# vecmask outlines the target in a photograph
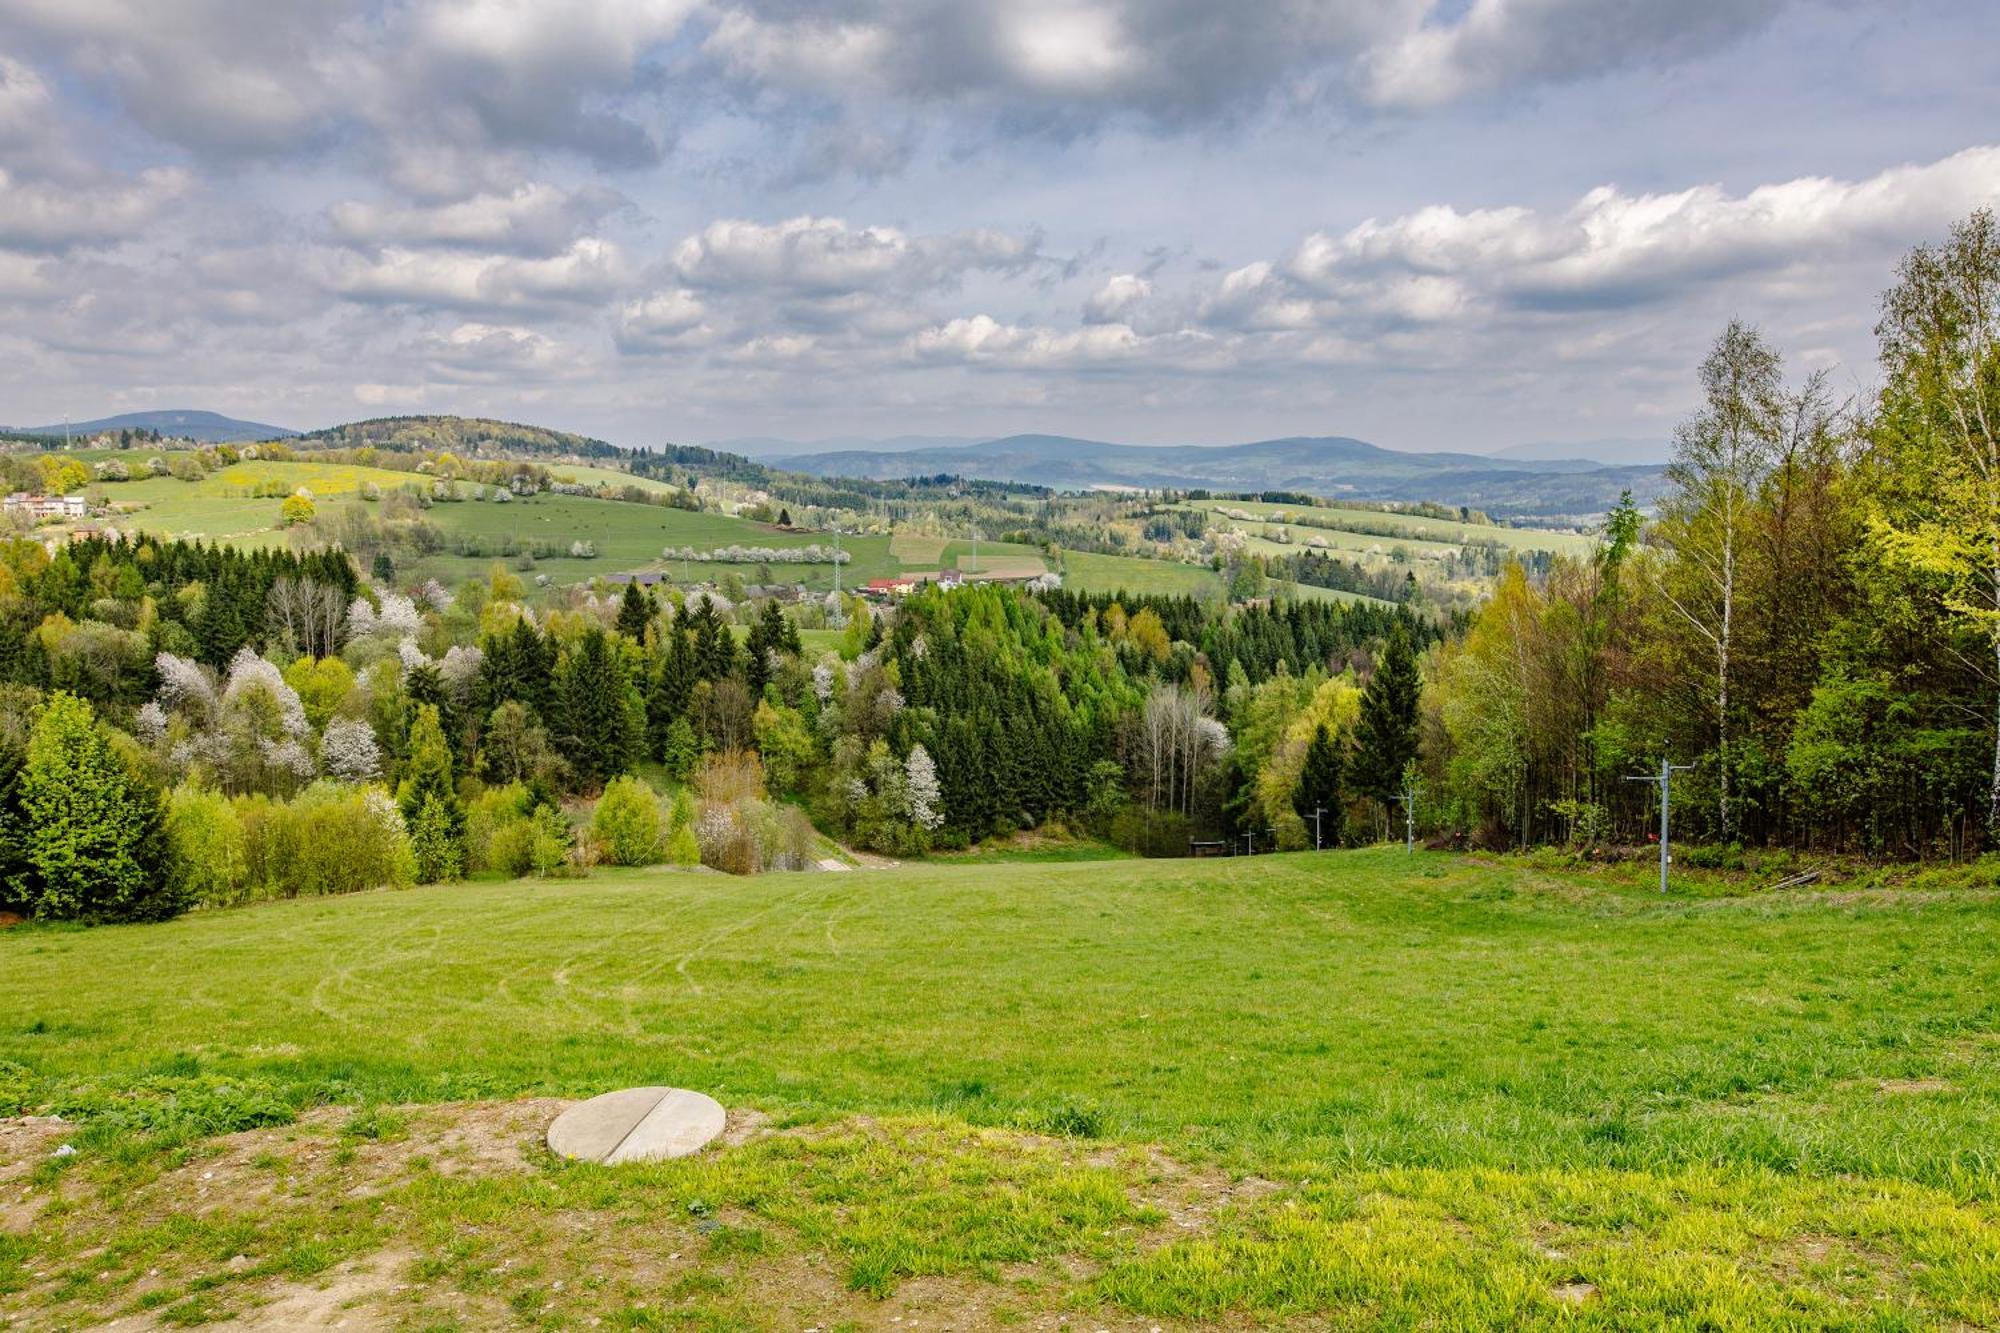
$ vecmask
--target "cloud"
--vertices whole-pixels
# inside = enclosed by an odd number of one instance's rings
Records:
[[[1348,318],[1364,314],[1394,321],[1440,319],[1496,307],[1551,310],[1634,306],[1666,301],[1695,285],[1759,274],[1767,277],[1847,256],[1858,247],[1881,249],[1939,231],[1953,218],[2000,199],[2000,147],[1978,147],[1926,164],[1901,165],[1857,182],[1809,176],[1732,195],[1714,184],[1667,193],[1629,194],[1613,186],[1596,187],[1559,214],[1515,207],[1463,211],[1439,204],[1384,222],[1371,219],[1341,234],[1309,234],[1279,268],[1259,273],[1259,283],[1279,280],[1295,300],[1311,300],[1321,317]]]
[[[150,169],[129,180],[108,180],[87,187],[17,179],[0,167],[0,247],[33,252],[50,252],[111,243],[133,236],[154,221],[161,210],[188,193],[193,183],[187,172],[165,168]]]
[[[572,369],[570,356],[556,341],[535,330],[518,326],[499,326],[478,322],[465,322],[446,331],[426,333],[410,350],[423,364],[430,379],[452,383],[481,385],[553,378]]]
[[[1654,0],[1474,0],[1453,18],[1430,20],[1364,53],[1358,61],[1358,80],[1364,99],[1377,105],[1406,109],[1427,108],[1527,84],[1564,82],[1630,66],[1669,64],[1720,49],[1766,26],[1784,7],[1784,0],[1678,0],[1664,5]]]
[[[615,341],[620,350],[629,353],[655,353],[702,345],[713,339],[714,331],[706,322],[709,313],[698,296],[685,289],[670,289],[629,301],[622,307],[615,328]]]
[[[328,217],[336,237],[361,246],[460,247],[522,255],[545,256],[559,252],[628,201],[615,191],[593,185],[569,192],[545,183],[525,183],[506,193],[484,193],[455,202],[413,207],[346,201],[333,205]]]
[[[1126,321],[1133,310],[1153,294],[1153,284],[1145,278],[1132,274],[1117,274],[1107,279],[1085,303],[1083,313],[1085,322],[1091,324],[1106,324]]]
[[[385,247],[377,259],[348,258],[335,282],[336,290],[347,299],[469,311],[555,311],[565,307],[591,307],[614,296],[625,280],[625,261],[615,244],[586,236],[552,257],[527,259],[498,255]]]
[[[1040,261],[1039,238],[979,228],[939,235],[913,236],[890,226],[851,227],[842,219],[801,216],[770,225],[740,220],[717,221],[680,242],[669,257],[672,270],[688,286],[714,289],[753,288],[819,295],[881,290],[912,292],[951,286],[970,271],[1018,272]]]
[[[619,103],[642,83],[649,60],[687,22],[694,0],[606,0],[586,6],[555,6],[524,0],[414,0],[393,4],[354,0],[183,0],[167,6],[143,0],[0,0],[0,37],[56,53],[77,74],[114,95],[135,123],[161,139],[216,158],[271,157],[358,144],[385,161],[410,153],[434,157],[437,142],[495,153],[517,148],[564,151],[607,166],[630,167],[658,161],[661,138],[636,109]]]

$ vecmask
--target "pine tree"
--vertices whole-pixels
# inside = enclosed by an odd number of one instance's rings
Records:
[[[1399,798],[1406,768],[1417,754],[1421,679],[1407,630],[1399,623],[1393,631],[1361,698],[1353,776],[1357,789],[1387,808]]]
[[[1293,798],[1294,809],[1303,820],[1312,823],[1318,810],[1320,822],[1316,827],[1320,846],[1338,846],[1343,818],[1343,777],[1344,759],[1338,744],[1325,723],[1319,723],[1308,746]]]

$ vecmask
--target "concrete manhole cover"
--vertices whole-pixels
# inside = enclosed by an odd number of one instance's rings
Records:
[[[557,1117],[548,1130],[547,1143],[552,1152],[567,1158],[612,1165],[685,1156],[700,1149],[724,1131],[725,1111],[712,1097],[684,1089],[651,1087],[627,1089],[598,1096],[572,1107]]]

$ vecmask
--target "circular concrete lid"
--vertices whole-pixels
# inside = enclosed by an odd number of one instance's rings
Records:
[[[609,1165],[681,1157],[699,1150],[723,1132],[725,1111],[714,1099],[694,1091],[661,1087],[627,1089],[598,1096],[567,1109],[552,1122],[547,1135],[548,1147],[559,1156]]]

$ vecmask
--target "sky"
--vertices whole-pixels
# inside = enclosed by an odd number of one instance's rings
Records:
[[[1137,443],[1214,443],[1303,434],[1353,435],[1395,448],[1483,451],[1530,442],[1665,438],[1695,399],[1694,366],[1730,317],[1762,327],[1798,376],[1825,367],[1841,394],[1865,397],[1873,380],[1875,306],[1901,255],[2000,197],[2000,85],[1969,52],[2000,50],[2000,7],[1987,0],[1206,0],[0,0],[0,421],[23,425],[158,408],[203,408],[300,429],[392,413],[452,412],[532,422],[639,446],[745,436],[1069,434]]]

